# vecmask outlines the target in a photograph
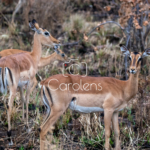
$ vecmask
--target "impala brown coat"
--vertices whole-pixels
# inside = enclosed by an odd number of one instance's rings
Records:
[[[45,105],[47,106],[47,115],[40,129],[40,150],[44,150],[44,144],[45,136],[48,131],[54,124],[57,120],[64,112],[68,107],[73,110],[83,113],[88,113],[100,111],[104,111],[105,135],[105,148],[106,150],[110,149],[109,142],[110,134],[111,120],[114,129],[115,137],[115,150],[121,150],[119,138],[120,133],[119,129],[118,116],[118,112],[127,106],[128,101],[134,97],[138,91],[138,78],[140,70],[141,64],[141,59],[150,54],[150,49],[146,49],[144,53],[139,53],[129,52],[123,45],[120,50],[131,58],[130,68],[130,76],[128,80],[124,81],[109,77],[86,77],[70,75],[66,75],[69,77],[65,77],[62,75],[58,75],[52,76],[45,80],[41,82],[41,96]],[[96,89],[96,85],[100,84],[99,89],[100,90]],[[89,88],[87,85],[92,85],[92,88]],[[82,87],[79,89],[79,85]],[[80,82],[82,79],[82,83]]]
[[[9,87],[10,95],[7,108],[8,120],[8,130],[7,134],[9,138],[10,142],[9,144],[11,145],[13,144],[11,140],[10,141],[11,133],[11,127],[10,120],[12,111],[13,103],[17,89],[17,87],[19,87],[21,95],[22,101],[26,102],[26,125],[28,126],[28,105],[30,93],[31,85],[36,73],[38,68],[38,64],[41,57],[42,51],[42,44],[45,45],[51,46],[55,45],[59,43],[60,42],[53,38],[47,30],[45,31],[44,32],[42,28],[39,28],[39,26],[35,20],[34,20],[29,24],[32,29],[32,30],[36,31],[34,35],[34,40],[33,51],[30,53],[22,53],[16,54],[9,56],[4,57],[0,59],[0,90],[3,94],[7,92],[7,87]],[[26,93],[26,101],[23,98],[23,86],[27,84]],[[24,112],[24,102],[23,104],[23,114]]]
[[[62,61],[67,60],[67,57],[64,53],[64,52],[59,49],[58,51],[59,53],[54,52],[54,53],[46,57],[41,57],[39,62],[38,65],[38,69],[40,69],[52,63],[56,60],[58,60]],[[15,54],[24,53],[28,53],[30,54],[31,52],[21,50],[17,49],[5,49],[7,50],[2,50],[0,53],[0,58],[11,55]],[[31,90],[31,94],[32,92],[36,86],[37,84],[36,76],[33,80],[33,84]],[[29,66],[24,59],[25,62],[24,63],[25,67],[26,65]]]

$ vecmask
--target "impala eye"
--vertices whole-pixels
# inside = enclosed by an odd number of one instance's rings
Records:
[[[65,56],[63,52],[61,56],[64,57],[65,57]]]
[[[43,33],[47,36],[51,35],[48,33],[50,32],[48,32]]]

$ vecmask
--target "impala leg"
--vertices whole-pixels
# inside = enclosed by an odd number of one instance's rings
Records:
[[[30,80],[27,86],[26,97],[26,123],[27,129],[29,127],[28,124],[28,107],[30,94],[31,81]]]
[[[23,86],[19,87],[20,93],[22,104],[22,118],[24,121],[24,105],[25,101],[23,91],[23,87],[21,87]]]
[[[14,91],[15,92],[10,91],[10,96],[7,107],[8,123],[8,129],[7,134],[9,138],[8,141],[9,139],[9,145],[13,145],[13,143],[11,137],[11,117],[13,104],[16,92]]]
[[[114,112],[112,118],[113,127],[115,136],[115,150],[121,150],[119,137],[120,135],[119,125],[118,120],[118,112]]]
[[[40,150],[44,150],[45,142],[46,137],[45,136],[50,129],[58,119],[63,113],[66,109],[62,109],[60,110],[59,110],[55,111],[57,110],[53,111],[52,109],[50,116],[48,118],[40,128]]]
[[[35,88],[36,87],[38,82],[37,83],[36,77],[34,77],[33,82],[33,84],[30,91],[32,93]]]
[[[109,140],[111,132],[110,128],[111,126],[111,121],[113,113],[113,111],[111,110],[106,110],[108,109],[104,110],[104,116],[105,130],[105,149],[108,150],[110,149],[109,142]]]

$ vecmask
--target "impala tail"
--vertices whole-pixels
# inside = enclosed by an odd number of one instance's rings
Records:
[[[7,67],[2,68],[1,66],[0,68],[0,91],[1,93],[5,93],[6,95],[7,91],[7,86],[13,85],[13,81],[12,74],[11,70]]]

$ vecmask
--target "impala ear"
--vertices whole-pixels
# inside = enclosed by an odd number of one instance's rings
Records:
[[[35,27],[38,31],[39,28],[39,25],[35,19],[33,19],[32,21],[32,25],[33,23]]]
[[[29,20],[29,25],[31,29],[39,33],[39,26],[35,19],[33,19],[31,23]]]
[[[33,22],[29,22],[29,26],[32,30],[37,31],[36,26],[35,28],[34,24],[31,23]]]
[[[123,54],[126,55],[130,56],[130,52],[124,45],[120,44],[120,49]]]
[[[142,57],[143,58],[150,55],[150,48],[148,48],[143,52]]]

